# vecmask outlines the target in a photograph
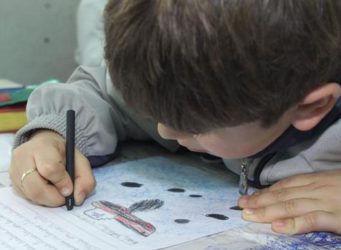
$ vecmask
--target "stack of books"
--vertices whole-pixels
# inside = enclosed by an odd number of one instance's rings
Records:
[[[27,123],[26,112],[26,104],[29,97],[33,90],[40,86],[44,85],[60,83],[55,79],[51,79],[39,84],[29,85],[23,85],[19,84],[6,80],[0,79],[0,133],[15,132],[22,127]]]
[[[26,89],[23,85],[19,84],[6,80],[0,80],[0,132],[14,132],[24,126],[27,121],[25,112],[26,102],[31,91]]]

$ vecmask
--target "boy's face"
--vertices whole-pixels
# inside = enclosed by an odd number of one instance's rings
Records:
[[[232,159],[235,158],[244,158],[255,154],[263,149],[270,144],[276,139],[290,126],[292,119],[292,112],[288,111],[281,117],[277,123],[266,129],[260,126],[259,122],[254,122],[232,127],[227,127],[216,129],[206,133],[200,134],[192,134],[179,132],[167,127],[159,122],[158,127],[158,132],[162,138],[177,140],[179,144],[186,147],[192,151],[208,153],[219,157]]]

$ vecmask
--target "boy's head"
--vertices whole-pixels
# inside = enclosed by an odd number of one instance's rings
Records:
[[[208,135],[215,130],[227,135],[222,129],[234,129],[226,139],[232,141],[231,136],[245,139],[247,144],[253,144],[250,140],[257,135],[264,134],[249,150],[239,150],[223,156],[236,157],[249,155],[263,148],[277,137],[291,124],[297,124],[300,129],[308,129],[314,126],[302,118],[320,112],[313,120],[316,124],[332,107],[337,97],[338,84],[327,84],[341,76],[341,1],[328,0],[180,0],[111,0],[106,8],[105,17],[106,48],[105,53],[111,77],[115,85],[130,106],[160,122],[159,130],[165,137],[179,139],[179,135]],[[196,146],[188,147],[200,150]]]

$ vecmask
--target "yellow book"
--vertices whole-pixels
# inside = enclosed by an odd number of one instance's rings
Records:
[[[16,131],[25,125],[27,122],[26,114],[25,109],[25,105],[21,105],[19,106],[5,107],[1,107],[0,110],[0,132],[12,132]]]

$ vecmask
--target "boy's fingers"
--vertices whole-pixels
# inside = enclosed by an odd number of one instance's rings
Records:
[[[25,197],[34,202],[41,205],[52,207],[60,206],[65,203],[65,199],[58,191],[55,186],[51,185],[40,175],[38,171],[34,171],[24,179],[20,188],[21,192],[25,195]]]
[[[23,198],[25,198],[25,196],[23,192],[22,192],[20,188],[15,185],[12,185],[12,187],[17,195],[18,195]]]
[[[243,210],[242,214],[244,219],[251,221],[265,223],[269,223],[273,221],[287,218],[291,218],[304,215],[303,214],[309,213],[313,210],[328,210],[324,206],[324,204],[314,199],[294,199],[288,200],[283,202],[270,205],[265,207],[254,209],[250,209],[248,208]]]
[[[92,192],[96,185],[96,182],[94,177],[92,171],[89,161],[78,151],[76,151],[76,162],[77,168],[76,166],[75,181],[75,185],[74,196],[76,205],[81,205],[86,197],[88,195]]]
[[[289,234],[298,234],[311,232],[316,231],[322,231],[333,232],[337,234],[341,234],[341,230],[339,226],[341,223],[341,219],[336,217],[333,213],[326,212],[322,211],[315,211],[308,214],[291,219],[280,220],[272,223],[272,228],[275,232]]]
[[[22,189],[22,185],[26,180],[34,171],[31,171],[30,175],[27,171],[35,169],[35,164],[33,158],[29,157],[28,157],[19,150],[15,149],[17,150],[14,150],[12,156],[16,155],[17,156],[18,157],[12,157],[11,165],[9,171],[9,175],[12,182],[12,184],[13,188],[17,191],[19,195],[23,195]],[[17,155],[23,156],[21,158],[19,157]],[[26,173],[25,175],[24,177],[24,173]],[[18,160],[21,159],[20,161]]]
[[[268,190],[264,192],[260,192],[256,195],[244,196],[239,199],[239,206],[245,208],[257,208],[289,200],[301,198],[316,198],[316,190],[309,188],[309,185],[306,186],[290,188],[277,189],[273,190]]]
[[[292,176],[279,181],[267,189],[271,191],[272,191],[284,188],[295,187],[311,185],[318,183],[325,182],[326,184],[330,183],[331,178],[335,177],[338,178],[338,176],[336,173],[340,170],[334,170],[332,171],[327,171],[319,173],[299,174],[301,175]]]
[[[315,178],[314,179],[315,175],[313,174],[306,174],[304,175],[300,175],[289,177],[279,181],[267,189],[270,191],[274,191],[280,189],[297,187],[301,186],[305,186],[313,183]]]
[[[35,156],[36,164],[39,174],[44,178],[53,184],[59,191],[63,196],[67,196],[71,194],[73,188],[71,179],[66,171],[65,166],[65,156],[62,156],[58,150],[51,148],[48,154],[42,154]]]

